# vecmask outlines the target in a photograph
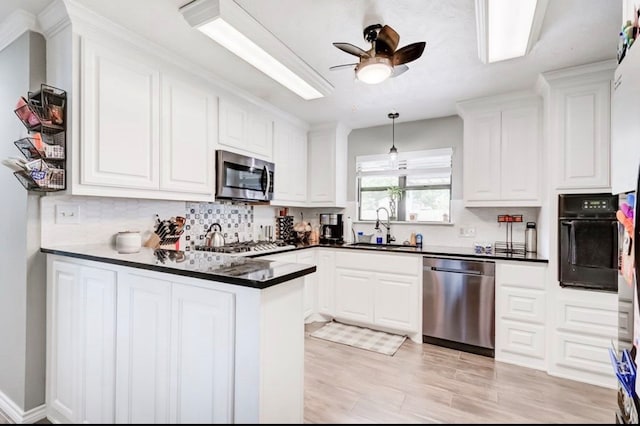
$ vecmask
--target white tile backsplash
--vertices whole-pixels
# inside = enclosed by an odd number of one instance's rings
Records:
[[[191,241],[181,241],[180,248],[198,242],[202,232],[213,220],[222,222],[223,232],[227,232],[227,242],[234,240],[236,231],[241,241],[260,240],[260,226],[272,226],[275,238],[275,218],[279,208],[265,205],[250,206],[240,203],[191,203],[176,201],[70,196],[65,195],[49,195],[41,198],[42,234],[42,246],[49,247],[62,244],[113,244],[115,233],[130,230],[140,231],[144,242],[151,234],[157,213],[161,219],[190,214],[192,209],[199,215],[197,225],[184,233]],[[513,225],[513,242],[523,242],[526,221],[538,222],[539,208],[464,208],[462,200],[451,200],[452,225],[431,225],[415,223],[393,223],[390,228],[398,243],[409,240],[411,232],[422,233],[424,245],[434,245],[464,247],[472,247],[474,242],[489,242],[504,241],[506,237],[506,225],[497,223],[498,214],[522,214],[525,222]],[[294,216],[294,222],[298,222],[303,214],[304,220],[316,226],[320,213],[343,213],[345,221],[349,215],[356,221],[357,213],[355,202],[349,202],[345,209],[327,208],[304,209],[300,208],[289,208],[289,215]],[[66,224],[56,223],[56,205],[68,203],[79,205],[80,218],[78,224]],[[374,234],[373,223],[354,223],[354,232],[362,231],[366,234]],[[475,237],[460,237],[460,227],[475,227]],[[213,217],[209,217],[211,209]]]

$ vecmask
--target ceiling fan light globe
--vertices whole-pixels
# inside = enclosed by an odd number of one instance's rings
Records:
[[[358,68],[356,72],[357,79],[361,81],[368,84],[377,84],[382,82],[391,76],[393,71],[392,67],[385,63],[370,63],[372,64],[367,64]]]

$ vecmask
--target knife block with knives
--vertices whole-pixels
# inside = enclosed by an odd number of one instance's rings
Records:
[[[179,216],[168,219],[162,220],[156,214],[156,220],[155,229],[153,233],[144,245],[156,249],[175,250],[179,250],[179,240],[184,231],[184,227],[186,222],[186,218]]]

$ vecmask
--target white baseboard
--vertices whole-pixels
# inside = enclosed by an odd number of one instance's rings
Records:
[[[17,404],[1,391],[0,392],[0,411],[11,421],[17,424],[32,424],[39,420],[46,418],[46,405],[42,405],[26,411],[23,411]]]

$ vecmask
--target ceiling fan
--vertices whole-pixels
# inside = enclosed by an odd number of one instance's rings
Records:
[[[363,31],[363,35],[366,41],[371,43],[371,48],[366,51],[350,43],[334,42],[334,46],[347,53],[359,57],[359,62],[334,66],[329,70],[336,70],[355,66],[355,72],[358,79],[366,83],[373,84],[379,83],[390,77],[396,77],[409,69],[406,63],[416,60],[422,55],[426,45],[425,41],[413,43],[396,50],[398,46],[400,37],[398,33],[388,25],[375,24],[366,27]]]

